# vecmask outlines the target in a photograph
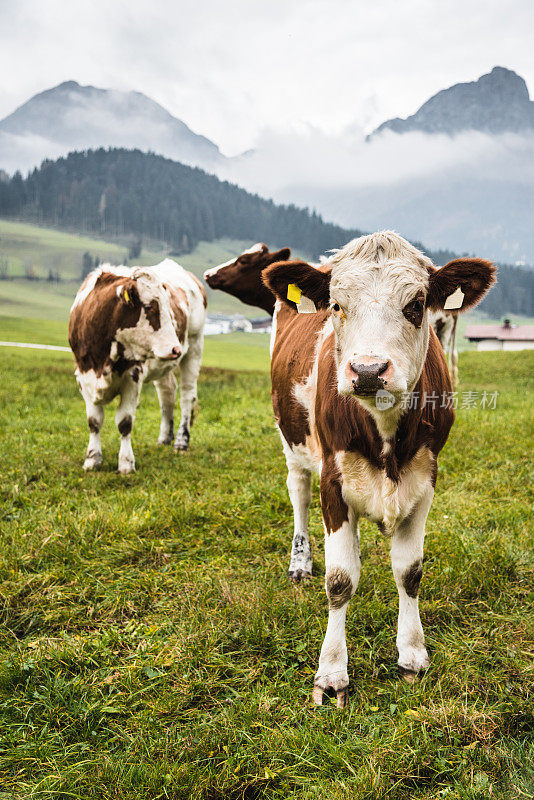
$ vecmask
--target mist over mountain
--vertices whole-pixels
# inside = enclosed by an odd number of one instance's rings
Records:
[[[349,131],[334,137],[312,129],[299,136],[266,131],[252,154],[221,166],[219,173],[254,191],[273,197],[277,202],[293,202],[316,209],[325,217],[343,226],[357,226],[367,230],[393,228],[409,238],[417,238],[433,249],[446,248],[504,261],[534,263],[534,107],[524,80],[513,71],[496,66],[490,73],[471,83],[458,84],[435,94],[411,118],[386,121],[369,137],[356,137]]]
[[[111,90],[81,85],[74,81],[68,81],[34,96],[12,113],[0,121],[0,167],[11,173],[18,169],[24,171],[38,165],[44,158],[54,158],[72,151],[104,146],[116,146],[155,152],[189,165],[200,166],[211,171],[225,159],[215,144],[205,137],[195,133],[183,122],[175,117],[159,104],[140,92]]]
[[[468,252],[506,262],[534,262],[534,106],[523,78],[505,67],[496,67],[473,82],[456,84],[435,94],[412,116],[385,122],[368,137],[354,127],[334,136],[311,128],[298,134],[266,129],[260,136],[254,149],[237,158],[225,158],[214,143],[190,130],[187,125],[142,93],[99,89],[69,81],[35,96],[0,122],[0,169],[11,173],[38,165],[43,158],[54,159],[73,150],[110,146],[153,152],[184,164],[198,166],[248,190],[282,203],[309,207],[342,228],[370,230],[394,228],[407,237],[421,241],[434,250]]]

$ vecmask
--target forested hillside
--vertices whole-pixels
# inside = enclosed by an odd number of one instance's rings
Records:
[[[11,178],[0,178],[0,215],[104,237],[135,235],[142,247],[144,240],[156,240],[166,244],[170,253],[189,253],[199,242],[227,238],[252,241],[264,241],[273,247],[289,246],[314,258],[360,234],[360,230],[351,230],[326,222],[316,213],[291,205],[278,205],[204,172],[156,155],[122,149],[100,149],[72,153],[55,161],[46,161],[25,178],[18,173]],[[500,265],[498,283],[482,304],[482,309],[496,318],[510,312],[534,317],[534,270]],[[451,251],[432,251],[425,249],[437,265],[455,257]]]
[[[151,154],[121,149],[98,150],[72,153],[55,161],[45,161],[25,179],[19,174],[7,181],[0,182],[0,215],[92,233],[114,236],[130,233],[167,242],[176,253],[189,252],[200,240],[209,241],[224,237],[265,241],[274,246],[289,245],[315,257],[359,234],[359,230],[347,230],[323,221],[319,215],[293,206],[279,206],[197,169]]]

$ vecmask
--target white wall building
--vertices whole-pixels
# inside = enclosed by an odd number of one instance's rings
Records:
[[[481,351],[494,350],[513,350],[534,349],[534,325],[530,325],[516,326],[511,324],[509,320],[504,320],[503,325],[472,325],[467,327],[464,336],[470,341],[477,343],[477,350]]]

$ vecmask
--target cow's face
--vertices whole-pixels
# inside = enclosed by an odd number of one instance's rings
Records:
[[[122,280],[116,289],[118,303],[115,322],[116,326],[115,341],[123,347],[123,357],[129,360],[142,361],[151,358],[174,361],[180,356],[182,348],[177,336],[168,295],[160,281],[150,273],[141,269],[135,269],[130,279]]]
[[[400,236],[388,231],[354,240],[332,257],[330,272],[321,272],[302,262],[274,265],[264,272],[266,281],[279,298],[295,308],[295,304],[287,300],[287,285],[293,283],[320,308],[329,308],[335,336],[334,356],[337,372],[337,387],[340,394],[357,396],[367,407],[389,408],[388,403],[377,405],[377,391],[388,391],[397,402],[404,393],[413,389],[421,373],[427,352],[429,336],[428,308],[443,308],[448,297],[460,286],[464,295],[462,309],[472,307],[480,300],[494,280],[494,268],[490,263],[477,259],[464,259],[451,262],[437,271],[429,259]]]
[[[421,372],[427,350],[429,333],[426,300],[428,290],[430,261],[413,256],[409,250],[398,257],[389,257],[381,250],[375,260],[360,256],[336,258],[332,266],[329,303],[335,336],[334,356],[337,368],[337,383],[339,393],[374,399],[378,390],[386,390],[397,398],[414,387]]]
[[[262,270],[273,263],[289,259],[291,251],[287,247],[275,252],[270,252],[266,245],[262,243],[258,243],[234,259],[206,271],[203,276],[210,288],[220,290],[237,297],[243,302],[254,305],[258,303],[258,291],[265,291],[260,276]]]

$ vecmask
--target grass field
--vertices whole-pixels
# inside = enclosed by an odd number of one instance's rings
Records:
[[[286,580],[292,523],[283,459],[270,408],[264,337],[258,337],[256,361],[238,337],[223,339],[207,355],[206,363],[237,366],[242,370],[203,369],[199,393],[201,409],[192,432],[192,452],[182,458],[156,446],[158,411],[154,388],[146,386],[133,434],[138,473],[122,479],[116,472],[118,439],[109,407],[103,435],[104,470],[87,476],[81,472],[87,429],[68,354],[1,349],[0,404],[2,487],[0,578],[0,800],[142,800],[340,799],[447,800],[532,798],[534,794],[532,735],[532,427],[533,353],[463,353],[460,358],[461,390],[500,391],[496,410],[459,409],[451,438],[441,457],[436,497],[429,517],[420,609],[433,666],[413,687],[397,680],[395,647],[396,591],[388,563],[388,544],[374,526],[364,523],[362,533],[363,575],[348,616],[350,707],[340,712],[332,704],[313,709],[308,701],[327,616],[321,522],[316,491],[311,517],[315,579],[297,589]]]
[[[7,260],[10,276],[23,276],[27,265],[33,266],[38,276],[46,277],[49,269],[58,270],[64,280],[59,284],[42,281],[30,281],[20,277],[7,281],[0,281],[0,339],[65,345],[69,310],[80,283],[82,256],[85,251],[113,263],[122,263],[128,252],[128,243],[109,242],[19,222],[0,219],[0,262]],[[246,249],[253,243],[238,240],[223,239],[213,242],[201,242],[192,253],[181,256],[177,260],[201,278],[206,269],[228,260]],[[265,316],[263,311],[244,305],[229,295],[207,288],[210,312],[240,313],[250,317]],[[460,350],[474,349],[475,345],[462,338],[467,325],[479,322],[489,324],[500,322],[475,311],[459,317],[457,342]],[[168,255],[161,243],[150,242],[136,263],[143,265],[156,264]],[[534,319],[512,315],[514,324],[534,324]],[[305,257],[301,254],[294,253],[295,257]]]
[[[124,263],[128,253],[128,241],[114,242],[10,220],[0,219],[0,266],[7,266],[8,275],[16,280],[0,281],[0,315],[63,320],[67,319],[70,306],[81,281],[82,256],[86,251],[104,261],[116,264]],[[223,239],[212,242],[202,242],[189,254],[173,258],[200,277],[206,269],[228,260],[251,246],[252,242],[229,239]],[[211,311],[246,313],[248,308],[228,295],[208,290]],[[168,251],[162,243],[149,242],[135,263],[141,265],[155,264],[167,257]],[[50,270],[59,272],[63,282],[58,284],[39,281],[28,281],[23,278],[27,268],[33,268],[37,277],[45,278]],[[261,316],[264,312],[253,312],[253,316]]]

